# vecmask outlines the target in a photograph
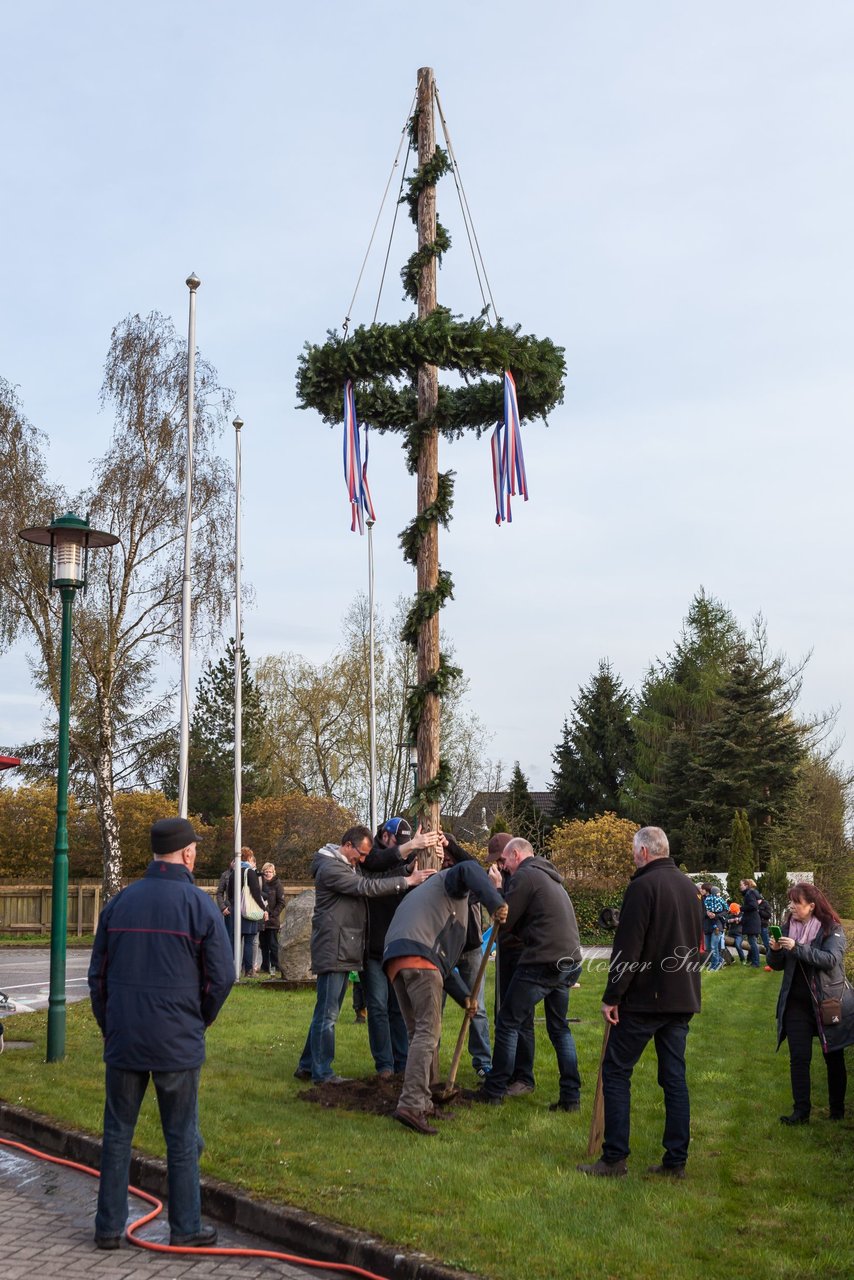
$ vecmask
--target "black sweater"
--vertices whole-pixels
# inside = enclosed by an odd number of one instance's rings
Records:
[[[618,1004],[628,1011],[642,1013],[694,1013],[700,1010],[700,969],[698,950],[704,915],[701,896],[696,886],[668,856],[652,860],[633,875],[627,888],[620,911],[620,921],[615,933],[608,982],[602,998],[604,1004]]]

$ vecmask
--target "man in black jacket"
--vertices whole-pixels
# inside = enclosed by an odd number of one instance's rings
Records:
[[[658,1062],[658,1077],[665,1101],[664,1156],[661,1164],[648,1167],[650,1173],[673,1177],[684,1177],[690,1137],[690,1107],[685,1071],[685,1047],[691,1016],[700,1009],[700,972],[699,941],[703,926],[702,898],[695,884],[670,860],[668,838],[659,827],[646,827],[634,834],[633,857],[637,870],[627,887],[615,936],[602,1009],[609,1033],[602,1068],[605,1126],[601,1158],[591,1165],[578,1165],[579,1171],[593,1176],[625,1176],[629,1146],[631,1073],[650,1039],[654,1039]]]
[[[557,1055],[560,1078],[559,1100],[550,1107],[555,1111],[579,1111],[581,1084],[575,1044],[567,1020],[569,992],[580,971],[581,953],[575,913],[559,872],[547,859],[535,856],[529,841],[515,837],[504,848],[501,861],[510,878],[505,894],[508,910],[507,929],[521,938],[522,950],[496,1021],[493,1066],[475,1100],[495,1105],[502,1104],[514,1071],[518,1038],[538,1003],[543,1000],[548,1034]]]

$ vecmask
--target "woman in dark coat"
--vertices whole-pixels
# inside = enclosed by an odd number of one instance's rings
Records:
[[[839,917],[823,893],[812,884],[800,883],[790,888],[788,895],[790,908],[781,939],[770,941],[769,963],[773,969],[784,971],[777,1007],[778,1048],[784,1037],[789,1046],[793,1109],[791,1115],[780,1116],[781,1123],[791,1125],[808,1123],[811,1109],[810,1086],[810,1067],[814,1037],[819,1036],[827,1070],[830,1120],[843,1120],[847,1079],[844,1048],[854,1042],[854,993],[846,981],[844,969],[845,937]],[[828,1024],[823,1020],[821,1003],[827,1000],[837,1000],[840,1006],[837,1020]]]
[[[253,900],[260,909],[266,913],[266,905],[261,886],[261,882],[255,867],[255,855],[247,845],[241,848],[241,881],[245,883]],[[264,923],[264,919],[253,920],[241,914],[242,962],[242,969],[244,976],[250,976],[253,972],[255,938]],[[226,889],[226,899],[229,905],[231,918],[235,918],[234,899],[234,873],[232,869]]]
[[[279,970],[278,937],[282,911],[285,905],[285,895],[274,864],[270,862],[263,864],[261,888],[267,903],[267,916],[259,935],[261,955],[261,972],[270,973]]]
[[[750,964],[757,969],[761,967],[758,939],[761,931],[761,921],[759,909],[761,898],[757,890],[756,883],[753,879],[746,879],[741,881],[739,887],[742,893],[742,933],[747,940],[750,951]]]

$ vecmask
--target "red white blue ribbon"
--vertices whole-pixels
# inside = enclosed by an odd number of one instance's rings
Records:
[[[512,522],[511,497],[518,494],[528,501],[528,490],[521,436],[519,412],[515,382],[510,371],[504,371],[504,421],[498,423],[491,439],[493,478],[496,502],[496,524],[500,526],[503,521]]]
[[[364,535],[364,522],[365,516],[372,521],[376,519],[367,480],[368,454],[368,428],[365,424],[364,465],[361,460],[359,432],[352,380],[347,380],[344,391],[344,423],[343,454],[344,470],[351,506],[351,531],[355,531],[358,522],[359,533]]]

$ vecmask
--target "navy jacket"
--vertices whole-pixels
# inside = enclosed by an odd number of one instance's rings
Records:
[[[205,1028],[215,1020],[234,982],[234,961],[223,918],[210,896],[195,887],[191,873],[182,865],[154,859],[142,879],[128,886],[107,903],[100,915],[88,973],[92,1010],[105,1039],[104,1062],[128,1070],[171,1071],[200,1067],[205,1057]]]

